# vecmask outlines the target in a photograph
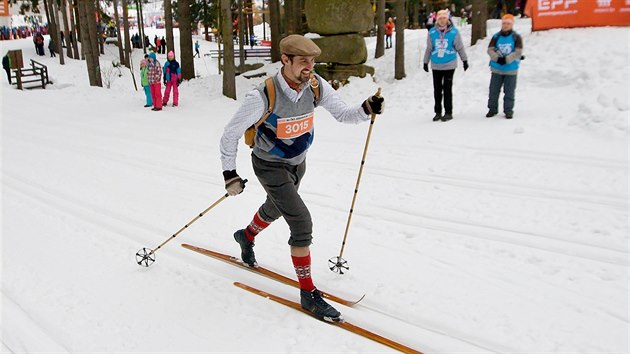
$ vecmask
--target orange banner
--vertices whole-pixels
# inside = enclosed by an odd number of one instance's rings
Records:
[[[532,18],[532,30],[542,30],[554,28],[580,27],[595,26],[630,26],[630,0],[529,0],[527,6],[527,11]]]
[[[0,16],[9,16],[9,9],[8,0],[0,0]]]

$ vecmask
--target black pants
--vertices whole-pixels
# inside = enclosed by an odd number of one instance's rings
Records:
[[[10,84],[12,83],[11,79],[11,75],[10,68],[4,68],[5,72],[6,70],[8,80]]]
[[[455,69],[451,70],[433,70],[434,99],[435,102],[434,111],[437,115],[442,113],[442,98],[444,95],[444,108],[446,114],[452,114],[452,86]]]
[[[269,162],[261,159],[252,154],[253,169],[260,182],[267,194],[266,200],[259,210],[259,214],[264,221],[273,222],[282,216],[289,226],[290,232],[289,245],[296,247],[306,247],[310,245],[312,241],[312,222],[310,213],[298,192],[300,183],[306,171],[306,163],[304,162],[296,166],[278,162]]]

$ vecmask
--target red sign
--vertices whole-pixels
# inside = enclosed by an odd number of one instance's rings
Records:
[[[527,10],[532,18],[532,30],[542,30],[554,28],[580,27],[597,26],[630,26],[630,0],[530,0],[527,6]]]

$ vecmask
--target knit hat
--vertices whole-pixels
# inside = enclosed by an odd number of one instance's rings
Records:
[[[169,51],[167,55],[167,59],[168,58],[170,59],[175,57],[175,55],[173,51]]]
[[[515,17],[511,14],[505,14],[502,18],[502,22],[509,22],[513,24],[515,21]]]
[[[143,66],[147,66],[147,61],[146,59],[142,59],[140,62],[140,66],[142,67]]]
[[[280,50],[282,54],[291,55],[308,56],[312,56],[316,57],[321,54],[321,50],[312,40],[301,35],[296,34],[292,34],[284,38],[280,42]]]
[[[447,10],[441,10],[437,12],[437,19],[444,18],[448,19],[449,18],[449,14]]]
[[[154,59],[152,60],[156,60],[156,56],[155,52],[150,52],[149,54],[149,58]]]

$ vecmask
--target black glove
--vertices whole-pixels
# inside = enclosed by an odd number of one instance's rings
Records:
[[[363,102],[362,107],[365,113],[368,114],[380,114],[383,112],[384,108],[384,98],[376,95],[370,97]]]
[[[429,72],[429,68],[427,63],[426,62],[423,66],[423,70],[426,72]]]
[[[506,63],[506,58],[504,57],[499,57],[497,61],[497,63],[501,65],[505,65]]]
[[[235,196],[243,192],[245,185],[245,181],[239,177],[235,170],[231,170],[227,171],[223,171],[223,174],[225,182],[225,188],[229,196]]]
[[[469,65],[467,61],[463,61],[463,66],[465,72],[469,67]]]
[[[178,79],[177,82],[177,86],[179,86],[181,84],[182,80],[180,79]]]

